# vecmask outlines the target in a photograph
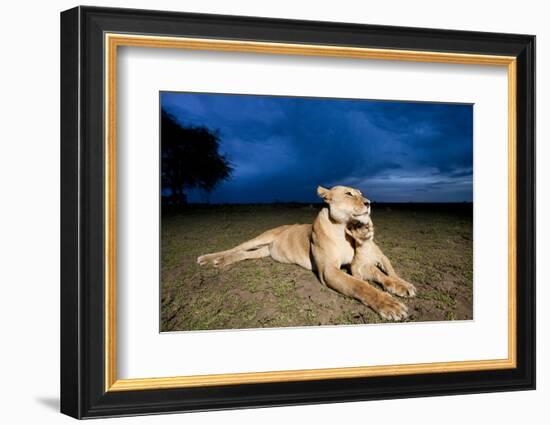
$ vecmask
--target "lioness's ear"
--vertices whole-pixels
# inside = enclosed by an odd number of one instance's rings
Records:
[[[317,191],[318,195],[327,202],[330,202],[331,198],[331,191],[321,186],[318,186]]]

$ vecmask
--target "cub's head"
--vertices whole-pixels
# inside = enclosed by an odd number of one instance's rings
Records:
[[[366,223],[370,216],[371,209],[369,200],[358,190],[350,187],[342,186],[336,186],[330,189],[319,186],[317,190],[318,195],[328,204],[331,218],[337,222],[348,224],[351,220],[355,220]]]
[[[370,220],[370,216],[366,223],[355,220],[350,221],[346,228],[346,233],[349,235],[360,245],[367,241],[374,239],[374,226],[371,219]]]

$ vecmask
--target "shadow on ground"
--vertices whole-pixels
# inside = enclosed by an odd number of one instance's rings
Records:
[[[34,399],[37,401],[36,402],[51,410],[55,410],[55,411],[59,412],[60,408],[60,402],[58,397],[38,397]]]

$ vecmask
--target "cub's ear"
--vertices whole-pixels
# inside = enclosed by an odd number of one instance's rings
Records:
[[[317,194],[326,202],[330,202],[331,200],[331,191],[321,186],[318,186],[317,190]]]

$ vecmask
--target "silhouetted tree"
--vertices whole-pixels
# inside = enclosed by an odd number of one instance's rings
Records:
[[[219,153],[219,144],[220,140],[219,133],[202,126],[184,126],[177,121],[174,116],[163,109],[161,113],[161,147],[162,187],[170,189],[172,201],[177,204],[187,203],[187,197],[185,191],[191,188],[199,188],[210,193],[220,182],[229,178],[233,170],[226,157]]]

